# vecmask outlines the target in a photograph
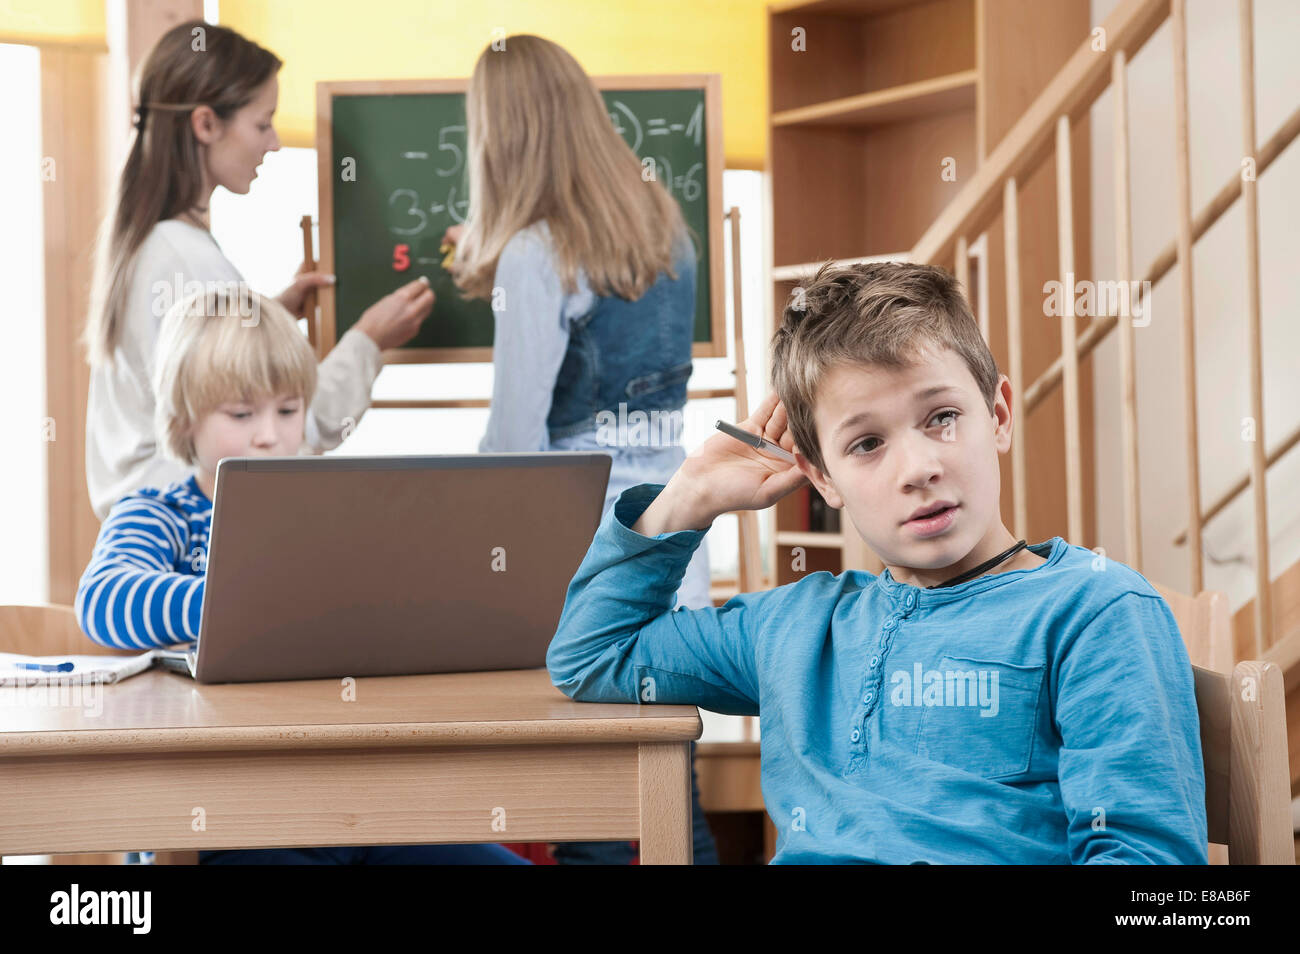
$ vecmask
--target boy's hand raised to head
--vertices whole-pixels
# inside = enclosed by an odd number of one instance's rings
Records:
[[[770,457],[734,438],[718,431],[687,458],[633,528],[638,533],[649,536],[689,529],[705,529],[721,514],[739,510],[763,510],[808,481],[794,464]],[[766,398],[747,419],[738,424],[741,429],[759,435],[793,453],[794,442],[788,429],[785,409],[774,392]]]

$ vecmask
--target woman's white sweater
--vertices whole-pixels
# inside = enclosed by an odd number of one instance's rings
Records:
[[[155,436],[154,419],[155,400],[152,389],[153,353],[163,316],[170,305],[201,285],[244,281],[208,231],[172,218],[154,226],[137,255],[118,344],[113,360],[91,368],[86,426],[86,476],[92,507],[102,521],[115,501],[143,487],[163,487],[186,478],[194,469],[164,456]],[[368,335],[354,328],[348,331],[319,365],[317,390],[306,416],[304,453],[321,453],[339,445],[369,407],[372,386],[383,365],[380,349]]]

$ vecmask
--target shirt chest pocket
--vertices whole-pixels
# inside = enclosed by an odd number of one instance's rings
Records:
[[[941,657],[937,672],[926,674],[926,685],[922,693],[925,706],[918,726],[915,754],[988,779],[1000,779],[1024,774],[1029,769],[1039,712],[1044,667],[948,655]]]

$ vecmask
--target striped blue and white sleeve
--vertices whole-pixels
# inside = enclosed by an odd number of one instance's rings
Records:
[[[186,544],[189,535],[186,520],[160,500],[136,494],[123,499],[112,508],[98,535],[92,558],[79,583],[74,606],[81,629],[97,644],[116,649],[146,649],[193,641],[198,636],[205,577],[178,571],[187,559]]]

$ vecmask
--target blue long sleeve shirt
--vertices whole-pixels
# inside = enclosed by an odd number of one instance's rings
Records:
[[[778,833],[774,863],[1207,863],[1205,784],[1191,665],[1172,612],[1140,573],[1057,538],[1029,547],[1047,562],[932,591],[899,582],[888,572],[818,572],[771,591],[738,595],[719,608],[669,611],[686,566],[705,531],[687,530],[646,537],[630,529],[664,486],[646,483],[624,491],[605,517],[572,583],[546,660],[554,684],[576,701],[681,704],[762,718],[761,775],[765,805]]]
[[[193,477],[165,488],[144,488],[121,499],[112,507],[99,533],[90,562],[81,578],[73,605],[81,628],[95,642],[114,649],[147,649],[197,640],[201,617],[209,536],[213,505]]]

